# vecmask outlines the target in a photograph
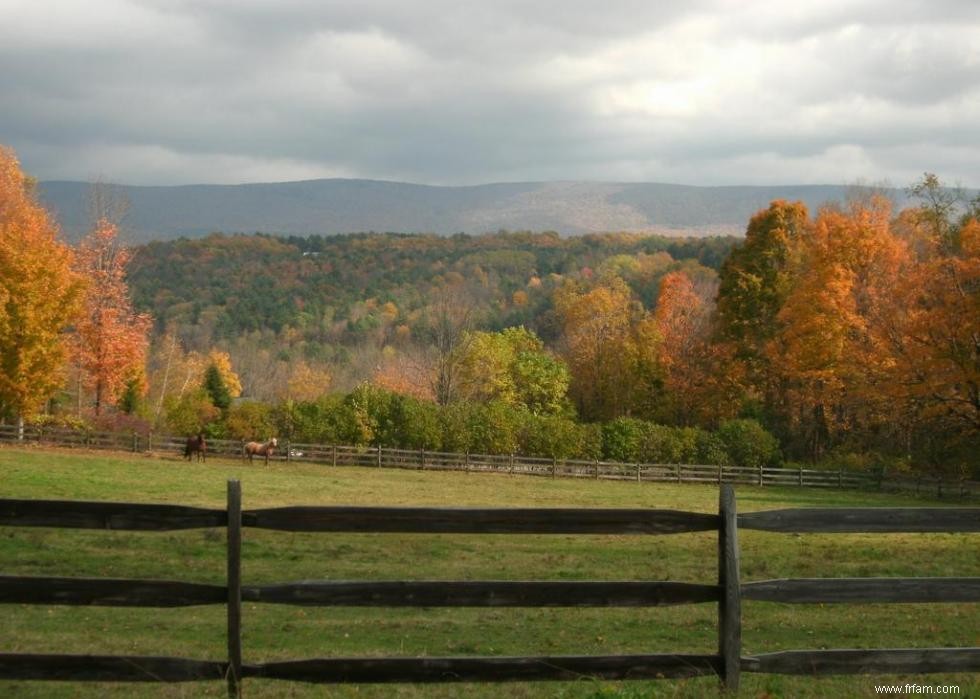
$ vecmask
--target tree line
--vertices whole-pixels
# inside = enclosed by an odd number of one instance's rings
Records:
[[[126,249],[110,216],[93,216],[93,231],[74,251],[60,241],[50,217],[38,206],[12,152],[3,151],[0,341],[4,348],[0,393],[0,419],[97,420],[104,426],[146,426],[240,438],[278,436],[303,441],[640,461],[770,464],[784,458],[860,466],[884,466],[979,473],[980,457],[980,207],[928,174],[910,188],[919,205],[895,213],[888,199],[869,189],[812,213],[800,202],[775,201],[750,219],[743,241],[610,234],[563,238],[553,233],[502,232],[483,236],[360,234],[344,237],[209,236]]]

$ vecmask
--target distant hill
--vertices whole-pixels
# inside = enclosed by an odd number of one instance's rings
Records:
[[[828,201],[845,199],[848,187],[827,185],[702,187],[651,183],[556,182],[493,184],[459,187],[433,186],[371,180],[327,179],[295,182],[231,185],[143,186],[113,185],[114,192],[129,201],[129,212],[123,224],[133,242],[203,236],[211,232],[264,232],[278,234],[331,234],[364,231],[451,234],[462,232],[473,234],[501,230],[553,230],[565,235],[610,231],[648,232],[672,235],[740,234],[751,215],[774,199],[802,200],[813,209]],[[86,229],[90,184],[81,182],[52,181],[39,184],[40,199],[55,212],[68,238],[76,238]],[[906,203],[902,190],[890,190],[898,204]]]

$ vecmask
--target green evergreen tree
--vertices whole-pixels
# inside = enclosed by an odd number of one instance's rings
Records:
[[[210,398],[213,405],[223,411],[228,409],[231,404],[231,397],[229,389],[221,375],[220,371],[215,364],[210,364],[205,373],[203,387]]]

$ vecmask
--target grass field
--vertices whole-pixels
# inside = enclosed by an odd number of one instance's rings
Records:
[[[717,488],[712,486],[557,480],[490,474],[441,473],[278,464],[267,467],[217,460],[201,466],[171,458],[0,448],[0,497],[86,499],[224,506],[226,478],[241,478],[244,507],[304,504],[584,507],[651,507],[717,512]],[[396,609],[308,608],[244,604],[245,661],[346,655],[585,654],[665,652],[711,653],[717,649],[715,604],[645,609]],[[243,576],[246,585],[309,579],[638,579],[716,583],[716,533],[636,536],[308,535],[245,530]],[[224,580],[224,533],[218,529],[158,534],[4,527],[0,532],[0,571],[9,574],[170,578],[221,584]],[[980,646],[980,605],[787,605],[743,601],[743,655],[785,649]],[[10,606],[0,607],[0,648],[9,652],[119,653],[222,659],[225,655],[223,606],[171,610]],[[980,576],[980,535],[779,535],[742,530],[742,581],[782,577],[914,576]],[[575,683],[319,686],[247,679],[245,696],[260,697],[703,697],[717,694],[717,680],[699,678],[682,681],[612,683],[585,679]],[[980,697],[980,675],[803,678],[742,674],[742,697],[872,697],[875,684],[959,685],[961,697]],[[225,695],[221,682],[163,685],[0,682],[0,697],[189,697]],[[739,511],[799,506],[950,504],[907,497],[864,493],[739,486],[737,492]]]

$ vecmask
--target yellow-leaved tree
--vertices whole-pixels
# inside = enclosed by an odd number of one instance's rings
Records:
[[[0,146],[0,419],[22,419],[37,411],[61,385],[67,349],[65,330],[75,318],[83,284],[72,269],[73,254],[69,246],[59,240],[57,227],[34,197],[32,181],[22,172],[15,153]]]
[[[636,371],[638,345],[635,332],[637,318],[642,315],[642,309],[635,302],[628,286],[619,277],[612,277],[589,291],[581,291],[571,286],[562,287],[556,292],[554,300],[556,312],[562,330],[560,349],[571,373],[570,393],[581,417],[590,420],[606,420],[630,413],[637,390]]]

